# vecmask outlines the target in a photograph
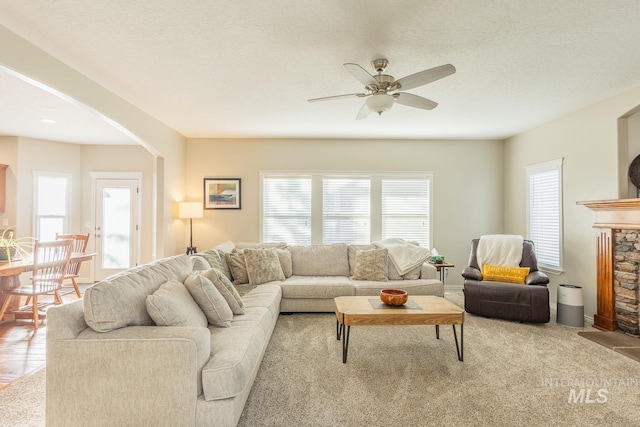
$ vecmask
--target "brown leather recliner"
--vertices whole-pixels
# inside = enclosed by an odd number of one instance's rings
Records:
[[[525,277],[525,285],[493,281],[484,281],[477,259],[476,253],[479,239],[472,240],[469,264],[462,272],[464,279],[464,288],[465,312],[488,317],[525,322],[546,323],[550,321],[549,293],[547,286],[549,279],[546,274],[538,270],[534,244],[529,240],[524,240],[521,267],[529,267],[531,272]]]

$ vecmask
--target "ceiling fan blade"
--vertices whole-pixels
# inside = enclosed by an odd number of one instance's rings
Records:
[[[356,118],[358,120],[365,119],[370,114],[371,110],[367,107],[366,102],[361,108]]]
[[[450,64],[446,64],[441,66],[422,71],[402,78],[396,81],[396,83],[400,84],[400,89],[407,90],[427,84],[450,75],[456,72],[456,70],[454,66]]]
[[[431,110],[435,108],[438,104],[438,103],[423,97],[408,93],[400,92],[401,93],[394,94],[395,102],[404,105],[408,106],[427,110]]]
[[[378,84],[377,80],[363,68],[357,64],[353,63],[346,63],[343,64],[352,75],[363,84],[366,86],[371,84],[376,85]]]
[[[324,97],[308,99],[308,102],[324,101],[344,98],[357,97],[363,97],[367,96],[366,94],[362,93],[350,93],[352,94],[347,94],[339,95]]]

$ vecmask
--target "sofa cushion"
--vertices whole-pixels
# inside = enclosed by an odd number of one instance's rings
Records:
[[[281,293],[280,287],[276,285],[261,285],[245,296],[247,313],[243,316],[234,316],[231,328],[209,328],[211,332],[211,355],[209,360],[202,370],[202,378],[204,394],[204,399],[208,401],[231,398],[241,393],[252,379],[259,366],[277,320],[279,312]]]
[[[152,295],[147,295],[146,301],[147,311],[157,326],[194,326],[207,327],[207,319],[200,308],[184,285],[175,279],[171,279],[159,287]]]
[[[212,283],[224,298],[233,314],[245,314],[243,301],[235,287],[233,285],[220,270],[219,270],[213,268],[208,270],[201,272],[202,275],[212,282]]]
[[[185,280],[184,285],[204,314],[209,324],[220,327],[227,327],[231,326],[231,321],[233,314],[226,300],[211,281],[202,274],[196,273],[190,276]]]
[[[276,249],[273,248],[269,249],[244,249],[244,255],[249,284],[254,285],[258,285],[273,281],[283,281],[285,278]]]
[[[292,256],[292,269],[293,275],[302,276],[349,276],[349,270],[348,253],[346,244],[334,244],[330,245],[288,246]]]
[[[287,242],[272,242],[254,243],[240,242],[235,244],[235,248],[238,250],[251,249],[268,249],[279,248],[283,249],[287,247]]]
[[[98,332],[108,332],[112,330],[128,326],[149,326],[155,323],[147,312],[146,297],[154,293],[159,287],[173,277],[182,283],[192,271],[192,263],[188,255],[182,254],[176,256],[162,259],[141,266],[135,267],[105,279],[93,285],[86,290],[83,299],[83,305],[85,320],[89,327]]]
[[[334,298],[338,296],[350,296],[355,295],[353,284],[347,276],[298,276],[294,275],[281,283],[283,298]]]
[[[249,283],[248,275],[247,273],[244,253],[241,251],[234,250],[234,252],[225,254],[227,263],[231,272],[233,279],[233,284],[238,285]]]
[[[389,288],[394,289],[401,289],[406,290],[409,295],[432,295],[444,297],[444,287],[443,283],[436,279],[418,279],[416,280],[398,280],[385,282],[375,281],[364,281],[352,280],[352,285],[355,291],[355,295],[360,296],[379,296],[380,290]]]
[[[387,249],[372,249],[368,250],[360,250],[356,251],[354,272],[353,277],[354,280],[365,280],[382,281],[386,282],[388,279],[388,253]]]

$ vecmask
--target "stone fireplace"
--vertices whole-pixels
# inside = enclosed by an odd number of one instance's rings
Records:
[[[640,298],[639,290],[640,264],[640,199],[621,199],[611,200],[577,202],[596,212],[596,220],[593,227],[600,229],[600,233],[597,239],[596,267],[597,277],[597,312],[594,316],[594,327],[602,330],[611,331],[618,329],[624,332],[640,336],[638,302]]]
[[[614,231],[614,271],[613,286],[615,313],[615,319],[619,329],[625,332],[636,335],[640,335],[638,306],[639,298],[640,234],[640,230],[622,230],[618,229]]]

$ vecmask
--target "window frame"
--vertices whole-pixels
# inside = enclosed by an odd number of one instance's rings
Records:
[[[259,171],[260,187],[260,242],[264,241],[264,221],[263,214],[264,198],[263,178],[282,178],[311,177],[311,244],[322,244],[323,232],[323,178],[367,178],[371,181],[370,190],[370,241],[382,240],[382,179],[427,179],[428,191],[428,223],[427,244],[429,248],[433,247],[433,196],[434,174],[428,171],[389,172],[373,171],[348,172],[336,171],[275,171],[266,170]]]
[[[526,228],[527,238],[535,242],[531,236],[531,222],[532,218],[531,193],[531,176],[556,171],[558,174],[558,198],[557,202],[558,206],[558,249],[558,265],[552,265],[538,259],[538,266],[542,271],[557,275],[564,273],[563,266],[563,208],[563,158],[560,158],[544,162],[525,166],[525,184]]]
[[[63,218],[62,224],[63,228],[60,234],[67,234],[69,229],[71,210],[71,202],[72,174],[60,172],[38,171],[33,171],[33,222],[32,226],[34,238],[41,240],[40,231],[40,218]],[[39,192],[40,178],[65,178],[65,191],[66,195],[64,207],[65,211],[65,215],[39,215]]]

